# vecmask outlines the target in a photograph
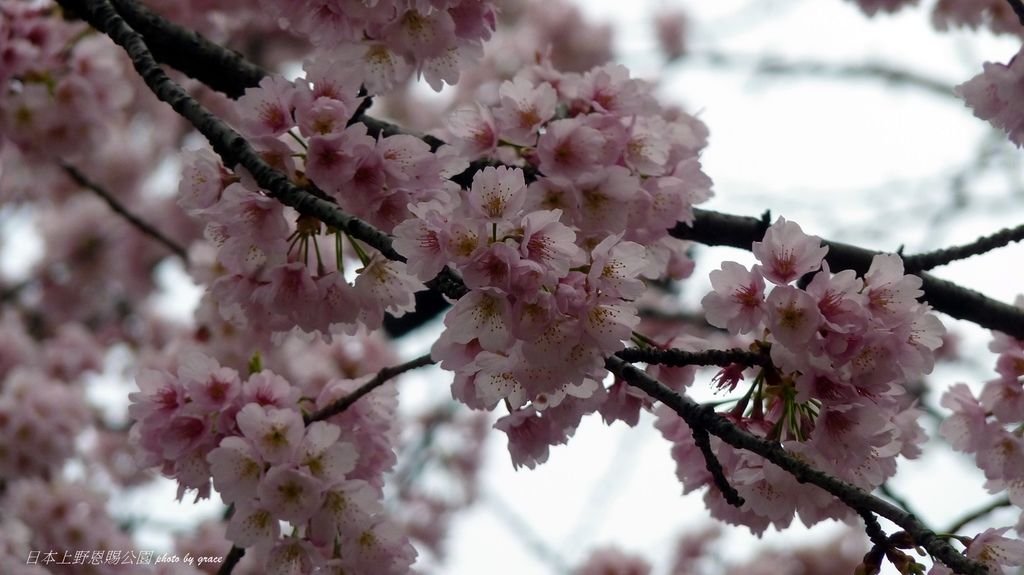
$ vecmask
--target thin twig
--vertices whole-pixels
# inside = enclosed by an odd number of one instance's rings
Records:
[[[540,559],[546,562],[559,573],[568,574],[569,570],[567,562],[556,549],[551,546],[541,537],[535,531],[518,513],[512,506],[507,503],[495,492],[491,490],[485,490],[484,500],[500,519],[506,523],[512,533],[531,551]]]
[[[1000,508],[1010,506],[1011,502],[1006,496],[995,500],[988,504],[967,514],[950,525],[944,532],[951,534],[955,534],[970,523],[983,517]]]
[[[908,501],[903,497],[895,493],[889,485],[888,482],[884,482],[879,488],[879,490],[883,495],[897,504],[907,512],[913,515],[917,515],[913,510]]]
[[[767,355],[740,349],[720,350],[712,349],[694,352],[679,349],[635,348],[628,348],[615,353],[617,357],[629,363],[645,363],[678,367],[696,365],[725,367],[735,363],[750,366],[772,366],[771,359]]]
[[[951,247],[903,257],[905,269],[909,273],[927,270],[991,251],[1014,242],[1024,241],[1024,224],[1013,228],[1005,228],[993,234],[981,237],[974,241],[964,245]]]
[[[188,259],[186,250],[153,226],[128,210],[118,199],[101,186],[90,180],[75,167],[62,161],[57,162],[68,176],[72,178],[77,184],[99,196],[113,210],[141,232],[161,244],[178,257],[187,263]]]
[[[766,76],[796,76],[875,79],[893,85],[914,87],[942,97],[956,97],[950,84],[924,76],[908,70],[897,69],[881,63],[869,62],[856,64],[786,59],[779,56],[748,56],[709,50],[690,53],[685,57],[678,62],[702,61],[711,66],[722,67],[741,67]]]
[[[729,483],[721,464],[711,447],[709,433],[703,427],[690,427],[696,445],[700,450],[704,458],[706,468],[710,474],[715,485],[722,494],[726,502],[735,507],[740,508],[745,503],[744,499],[733,486]]]
[[[230,575],[235,567],[241,560],[245,553],[245,549],[233,545],[225,557],[218,571],[218,575]]]
[[[965,575],[982,575],[987,573],[985,566],[960,554],[946,541],[940,538],[913,515],[850,484],[812,467],[791,455],[777,443],[769,441],[743,430],[712,410],[707,410],[687,396],[678,394],[640,370],[615,357],[606,359],[606,367],[613,373],[667,406],[681,416],[691,428],[702,428],[735,448],[758,454],[792,475],[798,482],[816,485],[836,497],[849,507],[858,511],[870,511],[893,522],[903,528],[915,542],[956,572]]]
[[[34,282],[36,278],[33,277],[29,277],[7,286],[0,287],[0,304],[6,303],[14,299]]]
[[[402,364],[382,369],[372,379],[349,394],[328,405],[305,418],[307,424],[323,420],[343,412],[361,398],[394,377],[411,370],[421,367],[434,364],[435,362],[428,353]]]
[[[888,538],[882,529],[875,515],[869,511],[861,509],[857,509],[858,514],[860,515],[865,524],[865,531],[874,545],[885,548],[889,546]]]
[[[1022,26],[1024,26],[1024,3],[1020,0],[1007,0],[1009,4],[1012,8]]]

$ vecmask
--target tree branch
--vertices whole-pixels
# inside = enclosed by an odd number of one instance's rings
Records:
[[[364,396],[393,378],[408,371],[436,363],[428,353],[404,363],[381,369],[375,377],[352,392],[323,408],[304,418],[307,425],[314,422],[323,420],[343,412]]]
[[[989,298],[980,293],[925,273],[920,273],[925,300],[937,310],[956,318],[973,322],[982,327],[1003,332],[1014,337],[1024,339],[1024,310]],[[753,242],[762,240],[766,227],[766,220],[699,209],[694,209],[695,219],[692,227],[679,223],[669,231],[673,237],[716,246],[728,246],[750,251]],[[851,245],[827,240],[821,242],[830,248],[825,258],[833,270],[853,269],[860,274],[866,273],[874,256],[883,253]]]
[[[1024,3],[1020,0],[1007,0],[1009,4],[1012,8],[1022,26],[1024,26]]]
[[[218,570],[218,575],[231,575],[233,570],[241,560],[245,553],[245,549],[233,545],[225,557],[223,562]]]
[[[719,461],[710,444],[710,436],[707,430],[701,427],[690,427],[696,445],[700,450],[705,461],[705,467],[710,474],[715,485],[719,490],[727,503],[740,509],[746,501],[729,482]]]
[[[792,475],[800,482],[813,484],[825,490],[858,512],[868,511],[886,518],[903,528],[915,542],[955,571],[964,575],[980,575],[988,573],[985,566],[960,554],[946,541],[938,537],[914,516],[883,500],[873,496],[853,485],[835,478],[810,466],[786,452],[779,444],[765,440],[740,429],[712,410],[708,410],[688,397],[677,393],[617,357],[612,357],[605,361],[607,369],[629,383],[666,405],[682,417],[692,429],[702,428],[731,446],[758,454]]]
[[[886,497],[898,505],[904,510],[912,515],[916,515],[907,500],[903,497],[894,492],[887,482],[885,482],[879,487],[879,491]]]
[[[1008,497],[1004,497],[995,500],[984,506],[968,513],[949,526],[944,532],[951,534],[955,534],[966,526],[972,522],[981,518],[1000,508],[1012,505]]]
[[[945,97],[955,97],[952,86],[944,82],[920,75],[911,71],[894,68],[880,63],[868,62],[857,64],[837,63],[803,60],[788,60],[778,56],[747,56],[709,50],[688,54],[678,62],[699,60],[716,67],[741,67],[749,69],[755,74],[780,77],[795,76],[874,79],[892,85],[907,86],[923,90],[929,93]]]
[[[57,162],[68,176],[80,186],[89,190],[101,198],[113,210],[141,232],[161,244],[187,264],[188,258],[186,250],[153,226],[131,212],[115,197],[105,189],[89,179],[76,168],[62,161]]]
[[[971,243],[907,256],[902,256],[906,270],[910,273],[932,269],[949,263],[985,253],[1012,243],[1024,240],[1024,224],[1013,228],[1005,228],[991,235],[981,237]]]
[[[237,53],[208,40],[200,34],[166,20],[135,0],[110,0],[117,11],[129,26],[143,36],[154,58],[213,88],[233,98],[239,98],[247,87],[255,87],[268,72]],[[96,18],[90,7],[90,0],[57,0],[65,10],[83,19],[102,32],[102,22]]]
[[[629,363],[644,363],[679,367],[694,365],[726,367],[733,364],[772,367],[771,358],[764,354],[740,349],[721,350],[711,349],[698,352],[691,352],[679,349],[635,348],[627,348],[614,354],[620,359]]]

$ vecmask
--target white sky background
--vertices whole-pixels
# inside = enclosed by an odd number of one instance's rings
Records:
[[[659,95],[698,113],[711,130],[710,144],[703,156],[704,169],[714,180],[716,197],[701,207],[757,217],[766,209],[800,223],[807,232],[876,249],[893,250],[903,244],[907,253],[960,243],[1024,221],[1024,180],[1017,162],[1020,153],[1000,135],[991,167],[964,185],[961,210],[954,212],[951,180],[974,164],[981,142],[992,139],[992,130],[953,98],[870,79],[755,76],[749,67],[715,68],[700,59],[664,66],[651,34],[651,16],[662,3],[654,0],[578,1],[591,20],[615,22],[616,53],[635,75],[660,81]],[[554,447],[548,462],[535,470],[512,470],[503,433],[492,433],[482,476],[482,501],[453,524],[446,567],[431,572],[455,575],[564,573],[552,555],[571,568],[595,547],[613,544],[654,561],[657,575],[665,572],[678,535],[712,525],[699,493],[683,497],[667,445],[645,416],[636,428],[606,427],[596,415],[586,418],[568,446]],[[692,17],[693,52],[715,51],[751,58],[762,56],[852,64],[879,62],[955,85],[978,73],[984,60],[1008,61],[1020,41],[976,32],[936,33],[925,9],[912,7],[895,17],[867,18],[845,0],[693,0],[666,4],[685,6]],[[992,498],[981,489],[982,477],[939,443],[923,461],[901,463],[893,488],[909,500],[927,523],[938,528]],[[936,270],[937,274],[1007,303],[1024,290],[1024,247],[1017,245]],[[168,541],[156,533],[185,513],[205,517],[218,512],[211,504],[197,509],[173,503],[174,489],[170,483],[138,494],[117,506],[131,514],[152,516],[142,544],[160,548]],[[958,380],[976,387],[993,376],[993,356],[985,350],[989,333],[943,316],[946,327],[964,335],[964,349],[974,366],[940,367],[931,378],[936,394]],[[402,408],[411,411],[449,398],[449,376],[432,367],[401,380]],[[707,274],[725,259],[751,263],[750,253],[724,248],[699,249],[697,271],[681,290],[691,307],[709,290]],[[780,534],[770,530],[762,540],[771,546],[825,539],[839,530],[833,523],[808,532],[799,525]],[[748,557],[758,543],[745,529],[725,527],[730,559]],[[402,343],[403,357],[423,353],[438,331],[428,330]],[[126,386],[102,388],[97,402],[125,401]],[[3,227],[5,237],[24,232],[25,222],[10,217]],[[165,302],[187,308],[195,294],[183,298],[181,286]],[[709,371],[692,388],[698,399],[707,398]],[[24,267],[25,259],[0,261],[5,272]],[[172,285],[181,285],[182,274],[171,268],[163,270]],[[998,514],[1006,526],[1016,518]]]

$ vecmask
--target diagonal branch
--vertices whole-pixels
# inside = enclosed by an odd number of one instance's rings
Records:
[[[801,60],[788,60],[778,56],[750,56],[707,50],[690,54],[679,62],[701,61],[712,67],[735,68],[740,67],[751,70],[751,73],[777,77],[790,77],[794,76],[873,79],[896,86],[907,86],[917,88],[938,96],[951,98],[955,96],[952,85],[939,80],[920,75],[912,71],[899,69],[877,62],[852,63],[835,63],[823,61]]]
[[[886,518],[903,528],[915,542],[952,569],[964,575],[980,575],[988,573],[985,566],[960,554],[946,541],[940,538],[913,515],[846,482],[840,480],[812,467],[789,454],[778,444],[753,435],[739,428],[712,410],[707,410],[687,396],[678,394],[638,369],[627,364],[616,356],[605,361],[607,369],[630,384],[642,390],[680,415],[692,429],[700,428],[736,448],[756,453],[791,474],[800,482],[813,484],[825,490],[858,512],[870,512]]]
[[[1003,497],[993,501],[986,505],[978,509],[971,511],[953,523],[944,533],[955,534],[969,524],[988,515],[994,511],[1003,507],[1007,507],[1012,505],[1008,497]]]
[[[225,557],[220,567],[217,572],[218,575],[231,575],[235,567],[241,560],[245,554],[245,549],[233,545]]]
[[[1024,26],[1024,3],[1020,0],[1007,0],[1014,12],[1017,16],[1022,26]]]
[[[161,244],[187,264],[188,258],[186,250],[146,221],[134,214],[121,204],[119,200],[102,187],[90,180],[76,168],[60,160],[58,163],[68,176],[81,186],[96,194],[113,210],[141,232]]]
[[[239,166],[249,172],[261,188],[267,191],[268,195],[306,215],[314,217],[330,226],[343,231],[375,248],[389,259],[403,262],[407,260],[395,251],[390,237],[366,222],[343,211],[335,204],[295,185],[283,174],[275,170],[258,155],[247,140],[191,97],[162,70],[140,34],[130,27],[107,0],[60,0],[87,10],[88,22],[106,34],[127,52],[136,70],[149,88],[159,99],[167,103],[179,114],[191,122],[195,128],[207,138],[213,148],[228,166]],[[450,297],[461,297],[467,290],[455,273],[446,269],[427,286],[438,289]]]
[[[402,364],[381,369],[375,377],[352,392],[323,408],[305,417],[307,425],[314,422],[323,420],[343,412],[364,396],[393,378],[408,371],[436,363],[428,353]]]
[[[198,33],[168,21],[135,0],[111,0],[112,4],[128,25],[144,37],[146,43],[156,60],[172,67],[218,91],[234,98],[239,98],[247,87],[255,87],[268,72],[237,53],[210,41]],[[94,17],[90,7],[90,0],[57,0],[65,10],[85,20],[95,28],[102,31],[101,22]]]
[[[967,244],[902,257],[908,273],[932,269],[959,260],[986,253],[1014,242],[1024,241],[1024,224],[1011,228],[1005,228],[993,234],[981,237],[974,241]]]

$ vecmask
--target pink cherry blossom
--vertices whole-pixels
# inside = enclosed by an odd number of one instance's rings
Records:
[[[239,411],[236,417],[240,431],[251,443],[263,460],[273,464],[289,461],[304,435],[304,425],[301,417],[297,411],[291,409],[265,408],[258,404],[248,404]]]
[[[560,222],[561,210],[534,211],[527,214],[522,221],[523,237],[520,243],[521,254],[525,258],[538,263],[550,270],[554,277],[564,277],[574,264],[582,263],[582,250],[575,244],[576,234],[567,226]]]
[[[804,345],[813,337],[821,323],[822,318],[813,297],[805,291],[786,285],[782,285],[772,290],[764,303],[767,310],[767,325],[771,330],[773,338],[790,348],[795,349]]]
[[[356,449],[352,444],[340,442],[341,430],[338,426],[320,421],[313,423],[307,427],[306,434],[299,447],[296,458],[297,463],[307,470],[309,474],[320,481],[325,485],[331,485],[341,481],[345,475],[352,471],[355,467],[358,454]]]
[[[478,104],[458,107],[448,118],[447,123],[448,130],[455,138],[454,144],[460,152],[471,158],[489,155],[495,151],[499,140],[499,134],[495,119],[489,109]]]
[[[803,233],[802,228],[794,222],[790,222],[781,217],[766,231],[763,241],[753,243],[752,251],[762,265],[762,275],[770,281],[779,285],[787,284],[819,268],[828,249],[820,245],[820,239],[815,236],[809,236]]]
[[[526,187],[522,170],[503,167],[488,167],[475,174],[469,196],[469,205],[489,222],[496,222],[513,218],[522,207],[525,199]]]
[[[1024,59],[1019,58],[1019,52],[1006,64],[986,62],[983,66],[983,72],[970,80],[956,87],[955,91],[974,112],[975,116],[988,121],[998,128],[1002,129],[1018,147],[1024,144],[1024,114],[1013,104],[1022,92],[1021,76],[1024,71]]]
[[[757,266],[750,270],[735,262],[725,261],[720,269],[711,272],[710,279],[713,289],[703,298],[701,303],[705,311],[707,320],[712,325],[726,329],[733,333],[749,333],[765,318],[765,284],[760,272],[761,267]]]
[[[514,80],[503,82],[498,92],[502,104],[494,111],[494,117],[499,126],[502,139],[510,143],[523,146],[531,146],[535,144],[539,128],[554,116],[557,100],[557,95],[549,83],[543,82],[536,85],[521,75],[517,75]]]
[[[318,480],[306,472],[288,467],[276,466],[268,470],[259,483],[257,492],[261,505],[273,513],[275,517],[296,524],[301,524],[312,516],[320,506],[323,484]]]
[[[645,248],[637,243],[621,240],[620,236],[609,236],[598,244],[591,253],[592,262],[587,278],[592,284],[593,289],[600,290],[604,295],[631,300],[639,296],[644,290],[643,281],[638,277],[647,265]]]
[[[212,450],[207,456],[215,487],[226,502],[244,501],[256,498],[256,490],[264,471],[264,462],[248,441],[236,436],[231,436],[223,439],[218,447]]]
[[[550,176],[558,176],[574,179],[580,177],[599,162],[606,142],[605,138],[598,130],[584,125],[581,121],[574,119],[561,119],[549,123],[544,134],[539,139],[537,150],[540,162],[539,167],[544,174]]]
[[[228,524],[226,536],[236,545],[243,547],[259,546],[269,548],[279,536],[280,532],[279,521],[270,510],[255,501],[243,501],[236,502],[235,510]]]
[[[919,277],[905,274],[901,257],[890,254],[879,254],[874,257],[865,278],[865,290],[867,294],[867,308],[886,325],[892,325],[907,314],[909,310],[917,305],[917,298],[924,294],[919,288],[923,282]]]
[[[268,76],[260,82],[258,87],[246,89],[245,94],[237,101],[242,121],[242,126],[250,136],[280,135],[294,126],[293,111],[296,91],[294,84],[278,76]]]

